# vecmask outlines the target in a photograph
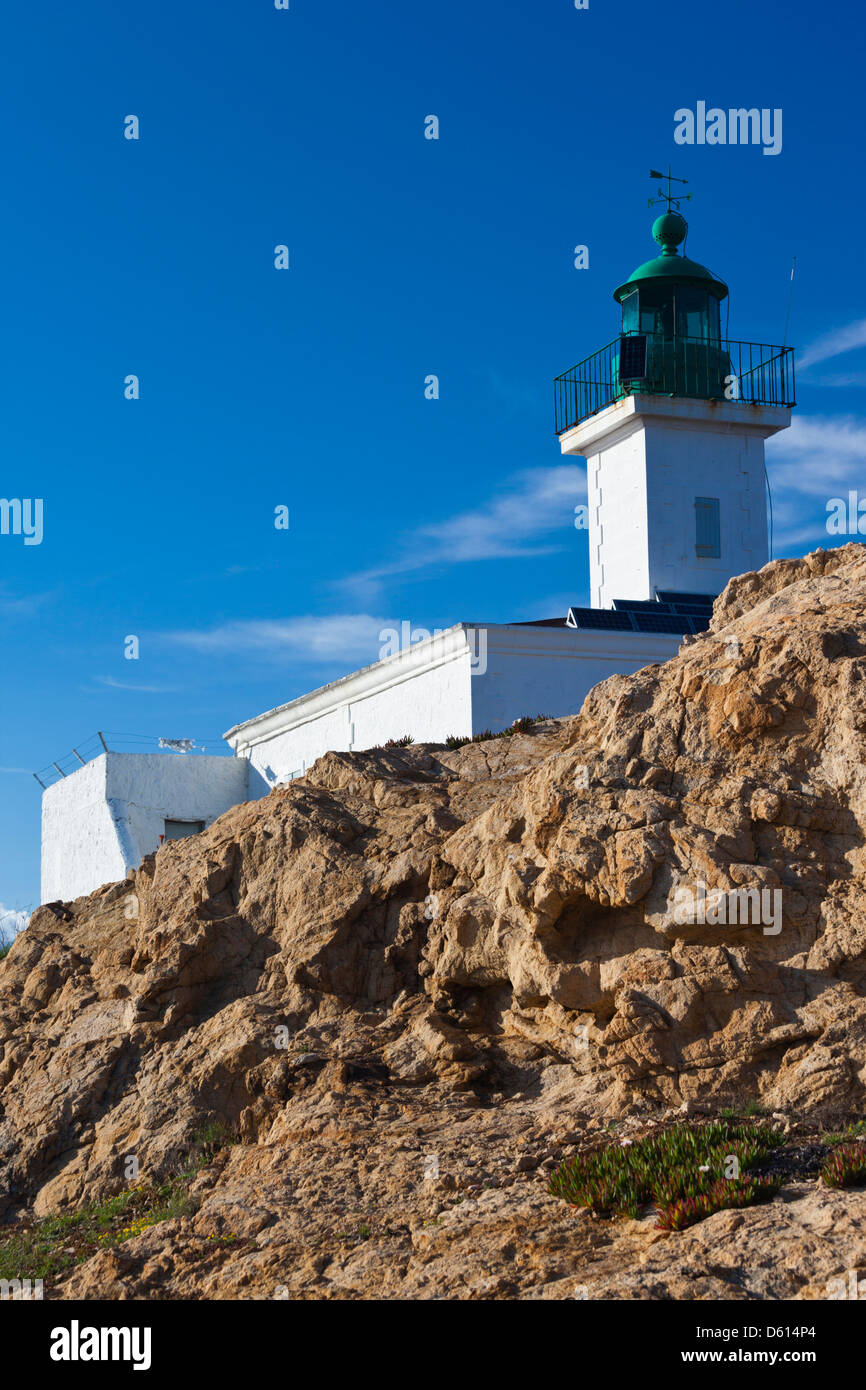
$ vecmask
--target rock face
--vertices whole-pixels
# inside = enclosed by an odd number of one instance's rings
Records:
[[[609,680],[590,693],[580,716],[451,752],[431,746],[324,756],[303,779],[229,812],[197,838],[168,843],[129,879],[73,903],[40,908],[0,969],[0,1219],[57,1210],[118,1191],[129,1155],[152,1177],[170,1169],[200,1126],[219,1119],[241,1137],[201,1179],[197,1216],[164,1224],[90,1261],[66,1281],[65,1294],[273,1297],[277,1286],[305,1296],[573,1296],[582,1252],[597,1263],[595,1226],[546,1195],[545,1172],[601,1121],[644,1122],[677,1108],[692,1114],[753,1098],[767,1108],[816,1123],[863,1114],[866,1091],[866,915],[862,895],[866,817],[866,548],[851,544],[734,579],[717,602],[712,627],[667,664]],[[690,1249],[713,1243],[716,1269],[765,1231],[769,1265],[753,1259],[758,1296],[791,1297],[847,1267],[863,1245],[864,1194],[817,1193],[806,1187],[755,1211],[720,1213],[692,1231],[663,1241],[644,1223],[624,1223],[614,1244],[645,1272],[624,1286],[612,1266],[593,1264],[601,1297],[748,1297],[747,1283],[683,1294]],[[844,1226],[844,1253],[803,1263],[799,1242]],[[237,1249],[200,1249],[215,1231],[237,1235]],[[371,1236],[358,1238],[351,1223],[365,1211]]]

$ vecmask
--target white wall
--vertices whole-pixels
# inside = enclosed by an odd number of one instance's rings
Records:
[[[733,430],[720,423],[665,419],[645,421],[645,441],[648,483],[649,573],[649,597],[659,588],[718,594],[732,576],[761,568],[769,559],[763,437],[750,430]],[[696,526],[694,502],[697,495],[720,499],[720,556],[716,558],[696,556]]]
[[[45,790],[42,801],[42,901],[71,900],[107,883],[124,878],[128,867],[137,867],[144,856],[158,848],[166,819],[211,822],[225,811],[247,798],[247,762],[227,757],[186,754],[132,754],[111,752],[104,754]]]
[[[543,714],[561,716],[578,713],[589,690],[613,674],[630,674],[649,664],[665,661],[676,655],[682,638],[676,636],[540,627],[492,626],[487,628],[487,671],[472,678],[472,732],[500,731],[519,717]]]
[[[587,501],[589,516],[590,594],[592,607],[611,607],[614,598],[648,599],[654,597],[649,585],[650,564],[645,436],[639,421],[635,421],[629,431],[587,457]]]
[[[543,713],[559,716],[578,712],[589,689],[613,673],[628,674],[652,662],[667,660],[678,651],[680,637],[509,625],[458,625],[438,636],[230,730],[225,736],[238,753],[251,759],[250,794],[263,795],[270,787],[305,772],[323,752],[361,750],[410,733],[416,742],[443,742],[451,733],[462,737],[487,730],[498,732],[521,716]]]
[[[470,672],[473,655],[470,645],[471,629],[458,625],[329,685],[228,730],[224,737],[241,756],[250,758],[250,794],[263,796],[269,788],[303,773],[326,751],[359,751],[410,734],[416,742],[443,742],[449,734],[466,735],[472,731]]]
[[[653,599],[656,588],[718,594],[732,576],[762,567],[768,559],[766,494],[764,474],[764,439],[790,424],[790,409],[643,395],[624,398],[561,436],[562,453],[583,454],[587,457],[591,604],[606,609],[618,598]],[[697,557],[694,502],[697,495],[720,499],[721,553],[718,558]]]
[[[102,883],[123,879],[128,863],[129,844],[124,841],[107,798],[106,785],[107,755],[103,754],[44,791],[42,801],[41,902],[73,899],[91,891]]]

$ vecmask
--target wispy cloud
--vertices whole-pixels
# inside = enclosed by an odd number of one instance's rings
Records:
[[[866,345],[866,319],[861,319],[839,329],[833,330],[820,337],[798,354],[798,365],[800,369],[806,369],[820,362],[825,361],[849,351]]]
[[[819,417],[795,415],[790,428],[767,440],[766,456],[774,503],[774,549],[833,543],[839,538],[829,538],[826,530],[827,502],[832,496],[845,496],[850,488],[866,497],[866,419],[854,416]]]
[[[363,613],[319,616],[309,615],[283,619],[263,620],[236,620],[205,630],[184,630],[160,634],[165,640],[201,653],[258,656],[267,659],[319,662],[329,660],[371,662],[378,659],[380,643],[379,632],[393,624],[387,619]]]
[[[565,593],[551,594],[519,603],[507,621],[519,622],[524,621],[529,622],[540,619],[560,618],[564,621],[570,607],[575,604],[589,603],[589,598],[584,584],[577,582],[571,590]]]
[[[46,593],[20,596],[10,592],[6,585],[0,585],[0,618],[27,618],[35,615],[50,595]]]
[[[819,376],[811,376],[808,383],[812,386],[837,388],[866,387],[866,371],[853,371],[849,373],[831,373]]]
[[[779,478],[787,490],[824,495],[831,484],[860,481],[862,486],[866,481],[866,419],[854,416],[823,417],[794,415],[790,428],[771,438],[767,444],[767,457],[772,466],[771,479]]]
[[[154,685],[120,681],[110,676],[97,676],[93,678],[101,685],[115,689],[128,691],[136,693],[160,694],[167,693],[177,693],[180,687],[169,685]]]
[[[572,532],[575,507],[586,499],[586,469],[576,463],[524,472],[515,476],[484,506],[426,524],[400,537],[393,560],[336,582],[336,587],[353,592],[357,602],[374,597],[388,577],[419,571],[435,565],[452,565],[488,559],[539,557],[557,550]],[[298,662],[336,661],[347,665],[373,662],[379,658],[381,630],[400,623],[363,611],[318,616],[309,615],[269,620],[234,620],[206,630],[188,629],[160,634],[164,640],[197,652],[240,655]]]
[[[400,539],[394,559],[337,582],[339,587],[370,594],[378,589],[384,579],[436,566],[491,559],[532,558],[558,550],[573,523],[574,507],[586,499],[586,469],[575,463],[523,472],[511,478],[506,488],[492,497],[486,505],[420,526]]]

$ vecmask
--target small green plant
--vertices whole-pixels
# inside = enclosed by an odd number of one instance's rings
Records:
[[[757,1117],[767,1114],[766,1110],[757,1099],[751,1098],[746,1103],[741,1112],[744,1117]]]
[[[215,1121],[194,1132],[191,1140],[190,1160],[195,1166],[193,1171],[198,1172],[202,1168],[209,1165],[220,1150],[238,1143],[237,1137],[230,1127],[222,1121]]]
[[[821,1168],[821,1177],[826,1185],[833,1188],[856,1186],[866,1184],[866,1146],[858,1143],[839,1145],[826,1155]]]
[[[411,746],[414,742],[413,736],[407,734],[399,738],[387,740],[383,746],[385,749]]]
[[[704,1192],[692,1197],[678,1198],[659,1209],[657,1228],[674,1231],[682,1230],[719,1210],[746,1207],[769,1199],[780,1189],[781,1179],[765,1177],[748,1176],[735,1180],[720,1179]]]
[[[112,1248],[140,1234],[146,1229],[163,1221],[192,1214],[198,1206],[189,1189],[196,1176],[210,1164],[218,1151],[236,1140],[224,1124],[216,1122],[193,1134],[190,1148],[177,1169],[163,1180],[128,1188],[101,1202],[88,1204],[69,1212],[38,1219],[5,1237],[0,1226],[0,1278],[41,1278],[47,1282],[54,1281],[75,1265],[82,1263],[97,1251]]]
[[[485,742],[498,738],[507,738],[519,733],[529,732],[535,724],[554,718],[554,716],[539,714],[535,716],[523,716],[513,721],[512,725],[500,731],[496,732],[487,729],[471,736],[460,736],[454,735],[446,737],[445,746],[449,749],[457,749],[469,743],[478,743]]]
[[[831,1146],[848,1143],[854,1138],[866,1137],[866,1121],[853,1121],[848,1124],[844,1131],[822,1131],[819,1136],[820,1141],[827,1146]]]
[[[569,1159],[558,1168],[550,1180],[549,1190],[572,1205],[586,1206],[598,1213],[636,1217],[641,1207],[651,1201],[656,1203],[659,1226],[663,1229],[680,1229],[721,1208],[748,1205],[772,1196],[781,1184],[781,1179],[757,1178],[747,1170],[781,1142],[781,1133],[774,1129],[735,1125],[727,1121],[701,1125],[676,1125],[653,1137],[630,1144],[616,1144]],[[731,1158],[736,1159],[736,1176],[726,1176]]]

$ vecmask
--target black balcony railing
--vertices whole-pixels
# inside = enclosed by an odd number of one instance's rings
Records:
[[[726,404],[759,404],[786,407],[795,405],[794,355],[793,348],[734,341],[633,334],[620,337],[554,380],[556,433],[561,434],[620,399],[630,395],[647,394],[710,400]]]

